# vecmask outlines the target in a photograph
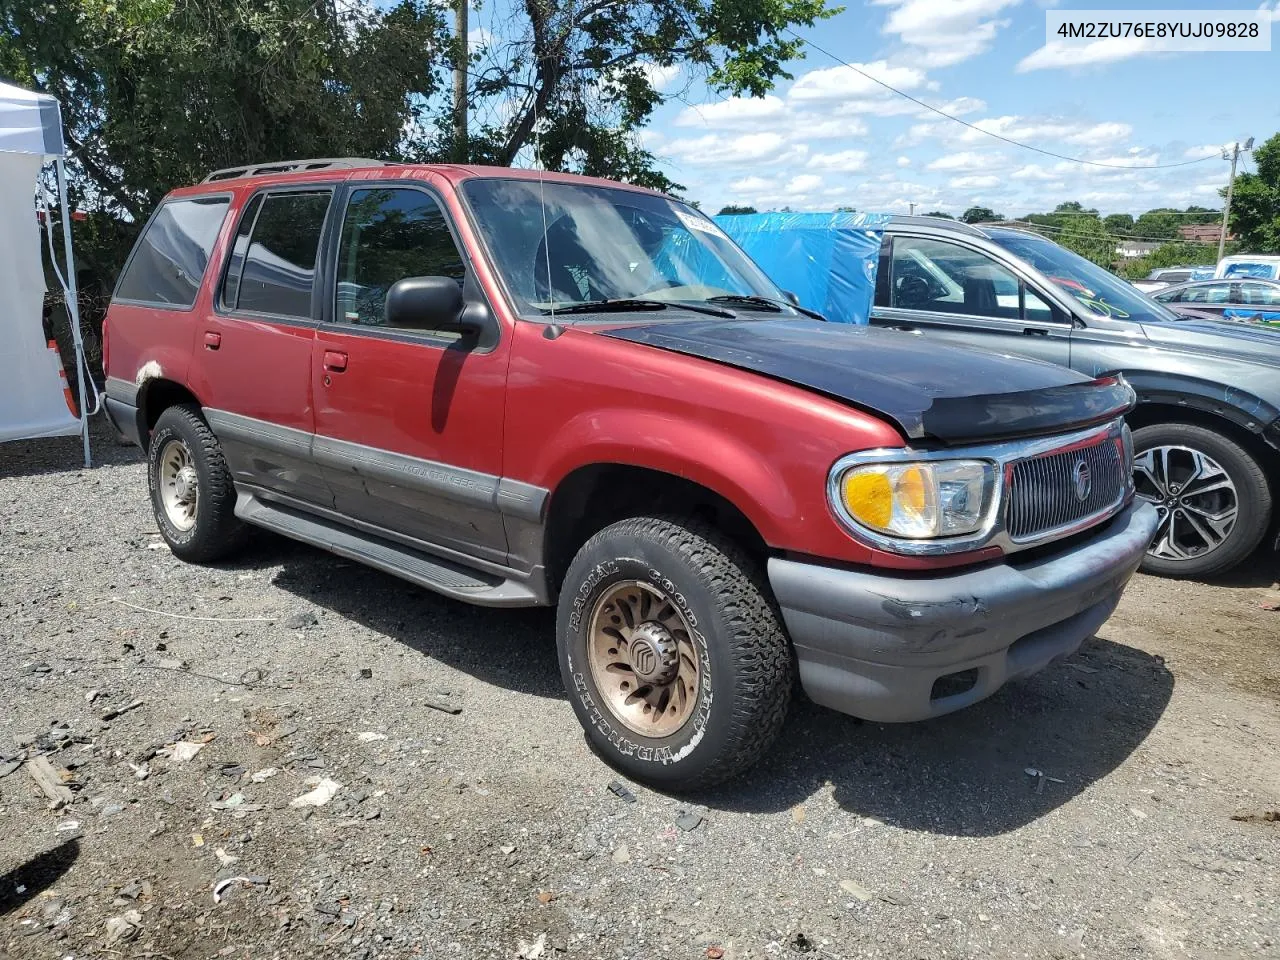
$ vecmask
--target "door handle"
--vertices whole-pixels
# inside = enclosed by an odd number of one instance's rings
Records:
[[[1043,329],[1035,328],[1023,328],[1022,335],[1048,337],[1048,331]]]
[[[206,332],[204,335],[204,345],[207,350],[219,350],[221,343],[221,334],[216,332]]]
[[[348,359],[347,353],[338,351],[325,350],[323,356],[323,366],[325,370],[336,372],[344,371],[347,367]]]

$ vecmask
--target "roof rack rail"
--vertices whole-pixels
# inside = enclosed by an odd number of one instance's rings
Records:
[[[207,175],[202,182],[207,183],[247,177],[289,172],[296,172],[327,169],[345,169],[389,165],[386,161],[367,158],[347,157],[349,158],[320,158],[245,165],[216,170]]]
[[[977,226],[959,220],[919,215],[893,215],[890,220],[891,224],[899,226],[944,226],[956,232],[977,236],[983,236],[981,229]]]

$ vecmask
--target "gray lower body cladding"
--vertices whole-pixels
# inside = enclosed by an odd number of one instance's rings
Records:
[[[871,721],[889,722],[921,720],[958,710],[989,696],[1008,680],[1034,673],[1053,660],[1072,653],[1109,618],[1154,535],[1157,520],[1153,507],[1136,502],[1096,531],[1091,539],[1023,563],[1000,562],[954,572],[893,575],[827,567],[775,558],[769,561],[769,578],[797,653],[802,687],[815,702]]]

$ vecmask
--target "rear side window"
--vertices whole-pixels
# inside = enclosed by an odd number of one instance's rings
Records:
[[[225,309],[308,319],[312,314],[312,293],[319,243],[332,192],[326,191],[268,194],[251,202],[242,218],[228,263],[221,300]]]
[[[227,197],[209,197],[167,201],[162,204],[149,223],[137,244],[115,291],[115,299],[188,310],[193,306],[218,233],[230,204]]]

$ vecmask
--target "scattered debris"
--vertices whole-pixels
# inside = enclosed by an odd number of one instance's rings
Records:
[[[1136,818],[1142,820],[1147,819],[1148,814],[1138,808],[1132,807],[1128,811]]]
[[[357,739],[361,742],[369,742],[384,741],[388,739],[387,735],[379,732],[368,731],[359,733]]]
[[[515,852],[517,848],[513,845],[502,845],[499,849],[502,854],[506,856],[509,856]]]
[[[724,957],[725,953],[724,949],[715,945],[707,946],[705,954],[708,960],[720,960]]]
[[[372,679],[373,674],[371,668],[361,668],[359,671],[359,677],[362,679]]]
[[[449,695],[443,694],[435,696],[428,696],[423,700],[423,704],[428,707],[452,715],[461,714],[462,708],[444,698]]]
[[[625,802],[630,803],[635,803],[637,799],[633,792],[624,784],[615,780],[610,783],[607,789],[616,796]]]
[[[543,956],[546,946],[546,934],[542,933],[531,943],[527,942],[521,938],[518,942],[517,949],[517,957],[521,960],[536,960]]]
[[[203,748],[206,744],[197,742],[185,741],[181,741],[174,744],[170,749],[171,756],[178,762],[186,762],[192,760]]]
[[[223,848],[220,847],[215,850],[215,855],[220,863],[224,868],[228,867],[238,862],[238,858],[227,853]]]
[[[866,887],[856,881],[847,879],[840,882],[840,889],[861,902],[868,902],[876,898],[876,894]]]
[[[0,763],[0,780],[14,772],[23,765],[23,759],[16,759],[11,761]]]
[[[107,818],[115,816],[123,812],[126,808],[125,804],[117,802],[103,804],[99,811],[99,818]]]
[[[216,882],[213,887],[213,897],[215,904],[222,902],[222,894],[227,888],[237,884],[241,884],[247,887],[262,886],[269,884],[269,878],[261,876],[237,876],[222,879]]]
[[[192,842],[193,846],[198,848],[203,846],[205,842],[201,833],[192,833]]]
[[[86,702],[91,704],[100,696],[100,691],[94,689],[86,692]]]
[[[614,863],[623,864],[630,862],[630,853],[628,845],[624,843],[618,846],[612,853],[611,856]]]
[[[109,946],[121,941],[131,939],[137,934],[141,924],[142,916],[137,910],[132,909],[119,916],[106,920],[105,943]]]
[[[806,953],[815,950],[815,945],[810,938],[802,932],[797,932],[790,940],[789,945],[792,950],[799,953]]]
[[[537,895],[537,899],[539,903],[545,905],[550,903],[557,899],[557,895],[553,892],[548,890],[542,890]]]
[[[150,768],[148,763],[144,762],[140,764],[135,764],[130,761],[129,766],[133,771],[136,779],[141,780],[146,780],[150,774]]]
[[[304,781],[305,785],[313,787],[311,791],[290,801],[290,807],[296,808],[307,807],[318,807],[327,804],[342,787],[342,783],[326,778],[317,778],[313,777]]]
[[[690,832],[697,828],[704,822],[704,818],[698,813],[694,811],[682,811],[676,816],[675,825],[685,832]]]
[[[56,832],[73,832],[80,829],[80,822],[77,820],[67,820],[60,823],[56,826]]]
[[[51,809],[58,809],[72,802],[73,796],[71,789],[66,784],[72,780],[72,775],[64,769],[54,767],[43,755],[26,760],[25,769],[41,790],[51,800]]]
[[[270,767],[256,771],[249,776],[252,783],[259,784],[264,782],[279,773],[278,768]]]
[[[801,804],[797,804],[791,811],[793,822],[797,824],[803,823],[805,821],[806,815],[805,807]]]
[[[150,608],[135,604],[117,597],[110,597],[105,602],[117,603],[142,612],[184,620],[206,622],[244,623],[251,622],[274,622],[274,618],[260,617],[237,618],[233,617],[209,617],[179,614],[157,609]]]
[[[1254,823],[1280,823],[1280,810],[1271,810],[1259,812],[1233,814],[1230,819],[1237,822]]]

